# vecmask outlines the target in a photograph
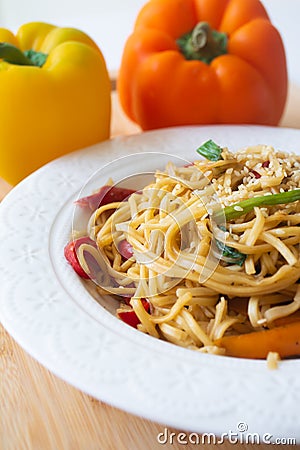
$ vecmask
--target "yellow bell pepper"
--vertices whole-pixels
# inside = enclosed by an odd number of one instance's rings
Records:
[[[35,22],[22,25],[16,35],[5,29],[0,29],[0,176],[13,185],[44,164],[68,152],[88,146],[107,139],[110,135],[111,99],[111,91],[110,82],[104,58],[100,50],[91,38],[81,31],[71,28],[61,28],[45,23]]]

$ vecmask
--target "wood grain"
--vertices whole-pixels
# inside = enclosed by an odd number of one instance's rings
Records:
[[[213,444],[196,445],[190,444],[185,445],[177,443],[163,445],[158,443],[157,438],[158,434],[164,431],[165,425],[152,422],[119,410],[94,399],[59,379],[43,367],[25,352],[0,325],[0,450],[135,450],[178,449],[215,448]],[[119,108],[118,101],[114,92],[112,101],[113,107],[112,135],[135,133],[140,132],[139,128],[128,120]],[[258,445],[234,445],[227,442],[222,445],[222,449],[258,449],[263,447]],[[0,179],[0,196],[1,198],[12,188]],[[169,433],[173,432],[178,434],[178,430],[169,429]]]
[[[2,327],[0,327],[0,365],[1,393],[0,398],[1,412],[0,433],[2,437],[1,450],[133,450],[152,450],[165,448],[182,449],[183,445],[178,443],[166,445],[159,444],[157,440],[158,434],[164,431],[165,426],[132,415],[102,403],[81,392],[58,378],[48,371],[21,349]],[[243,445],[239,446],[225,443],[221,446],[225,449],[234,448],[256,449],[258,446]],[[190,444],[183,447],[187,449],[194,449],[195,445]],[[204,444],[201,448],[211,448],[215,445]],[[178,436],[179,431],[169,428],[169,433],[175,432]]]

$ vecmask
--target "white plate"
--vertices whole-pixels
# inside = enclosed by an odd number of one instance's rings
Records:
[[[1,322],[25,350],[58,376],[85,392],[103,401],[137,415],[177,428],[195,432],[228,433],[237,431],[242,440],[246,433],[270,434],[274,437],[300,437],[300,360],[283,361],[275,372],[268,370],[265,361],[254,361],[200,354],[147,336],[124,324],[96,302],[64,259],[63,248],[69,237],[74,209],[73,202],[89,178],[88,188],[96,182],[100,185],[107,180],[101,179],[108,174],[119,179],[142,169],[153,168],[153,160],[147,152],[169,154],[192,160],[196,158],[195,149],[210,137],[221,145],[236,149],[252,144],[266,143],[284,150],[300,152],[300,130],[249,126],[209,126],[174,128],[119,138],[70,154],[45,166],[19,184],[4,200],[0,208],[1,260]],[[95,172],[109,162],[129,154],[136,154],[136,163],[128,165],[126,157],[113,165],[115,173],[110,173],[111,166],[104,168],[95,177]]]

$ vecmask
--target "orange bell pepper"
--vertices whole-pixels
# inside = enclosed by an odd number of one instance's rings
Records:
[[[298,320],[281,326],[266,330],[252,332],[236,336],[225,336],[215,341],[216,345],[226,349],[226,356],[231,356],[243,358],[263,359],[266,358],[269,352],[277,352],[282,359],[292,356],[300,356],[300,321]]]
[[[144,129],[150,129],[191,124],[234,123],[246,123],[270,125],[277,125],[283,113],[287,95],[287,83],[288,79],[285,52],[280,34],[272,24],[260,0],[150,0],[142,9],[138,15],[133,33],[128,39],[124,49],[118,80],[118,91],[121,104],[126,114]]]

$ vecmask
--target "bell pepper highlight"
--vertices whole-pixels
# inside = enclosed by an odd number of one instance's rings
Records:
[[[216,57],[227,53],[227,35],[211,29],[209,24],[206,22],[199,22],[192,31],[185,34],[176,41],[181,51],[187,60],[198,60],[208,64]]]

